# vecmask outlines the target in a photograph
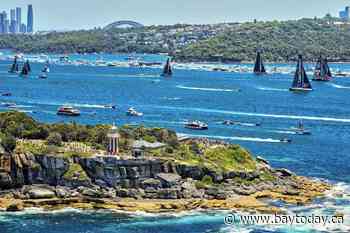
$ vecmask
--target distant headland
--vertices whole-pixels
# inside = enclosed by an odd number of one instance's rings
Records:
[[[211,25],[185,25],[181,24],[164,26],[151,26],[128,28],[119,28],[109,27],[102,29],[85,30],[65,32],[46,32],[31,34],[9,35],[0,35],[0,49],[12,49],[19,52],[32,53],[134,53],[168,54],[173,57],[175,61],[188,62],[227,62],[254,61],[256,50],[261,49],[267,62],[278,62],[295,61],[297,53],[303,53],[305,61],[315,61],[321,53],[331,62],[350,62],[348,43],[350,39],[350,24],[337,18],[327,16],[323,18],[302,19],[298,20],[264,22],[260,21],[241,23],[226,23]]]

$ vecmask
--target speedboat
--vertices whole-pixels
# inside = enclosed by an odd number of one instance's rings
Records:
[[[287,138],[284,138],[280,139],[280,142],[285,143],[291,143],[292,141],[292,140]]]
[[[104,108],[111,109],[117,109],[117,106],[115,105],[105,105]]]
[[[5,96],[6,97],[12,96],[12,93],[8,92],[4,92],[6,93],[2,93],[1,96]]]
[[[68,106],[63,106],[59,108],[57,112],[57,115],[74,116],[80,116],[80,111],[77,109],[72,108],[74,107]]]
[[[208,125],[206,123],[199,121],[193,121],[185,123],[185,128],[195,130],[208,130]]]
[[[38,78],[43,79],[47,79],[48,77],[47,73],[43,72],[38,76]]]
[[[246,126],[250,127],[261,126],[261,123],[247,123],[236,121],[230,120],[226,120],[222,123],[225,125],[233,125]]]
[[[127,116],[135,116],[139,117],[143,116],[143,113],[139,112],[137,112],[134,108],[130,107],[132,108],[129,108],[127,112],[126,111]]]

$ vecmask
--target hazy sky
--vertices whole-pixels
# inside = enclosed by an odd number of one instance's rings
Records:
[[[26,5],[33,4],[34,10],[35,30],[48,30],[77,29],[99,27],[118,20],[132,20],[137,21],[146,25],[159,24],[190,23],[210,23],[227,22],[246,21],[256,19],[260,20],[283,19],[295,19],[303,17],[323,16],[329,12],[333,15],[338,15],[338,11],[346,5],[350,5],[350,0],[172,0],[168,1],[164,0],[127,0],[123,1],[119,0],[0,0],[0,10],[8,10],[17,6],[25,8],[22,18],[26,20]]]

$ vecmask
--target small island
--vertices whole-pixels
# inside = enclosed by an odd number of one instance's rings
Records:
[[[282,213],[281,209],[270,204],[267,200],[279,200],[286,203],[300,205],[306,204],[321,196],[332,187],[329,184],[298,176],[287,169],[271,167],[268,161],[261,157],[254,157],[242,147],[224,142],[205,139],[195,139],[182,136],[168,129],[126,125],[121,127],[106,125],[87,126],[74,123],[62,123],[48,124],[40,123],[23,113],[15,112],[0,113],[0,211],[20,211],[30,207],[35,207],[52,210],[70,207],[81,209],[102,209],[124,211],[141,211],[153,213],[175,212],[199,209],[245,210],[266,213]]]

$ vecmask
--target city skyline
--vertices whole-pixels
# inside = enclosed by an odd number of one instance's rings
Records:
[[[1,13],[5,9],[8,13],[15,5],[24,9],[30,4],[34,5],[35,9],[35,16],[34,18],[36,31],[90,29],[96,27],[103,27],[115,21],[122,20],[131,20],[139,22],[145,25],[158,25],[182,23],[198,24],[251,21],[255,19],[260,20],[279,20],[298,19],[304,17],[322,17],[330,12],[333,16],[338,16],[341,9],[350,4],[350,0],[335,0],[331,1],[323,0],[287,0],[283,1],[275,0],[269,0],[264,2],[257,0],[239,0],[235,1],[227,0],[221,0],[213,2],[206,0],[179,0],[175,2],[170,2],[166,4],[160,0],[150,0],[146,2],[142,2],[135,0],[131,0],[124,2],[109,0],[100,1],[96,0],[85,1],[81,0],[70,1],[66,0],[62,0],[58,2],[34,0],[29,1],[25,0],[3,0],[0,6]],[[22,22],[28,18],[22,16]],[[177,8],[181,14],[176,13]],[[303,4],[296,4],[299,2]]]
[[[34,18],[33,7],[30,3],[27,7],[27,11],[26,24],[22,22],[22,8],[17,6],[15,8],[11,8],[8,13],[6,10],[4,10],[0,11],[0,34],[15,33],[33,33],[34,31]]]

